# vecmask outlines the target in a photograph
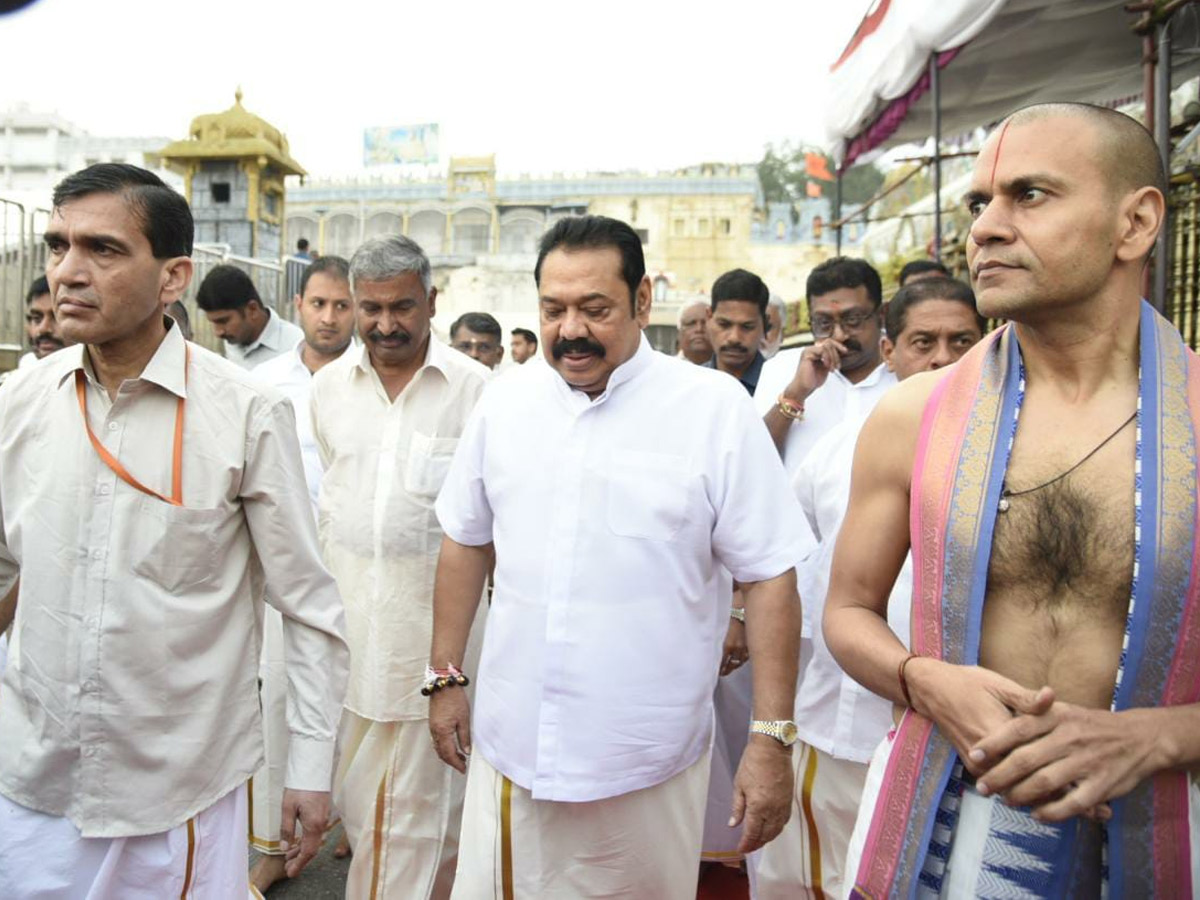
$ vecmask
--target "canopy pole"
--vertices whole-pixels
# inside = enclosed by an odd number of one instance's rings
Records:
[[[929,66],[931,99],[933,108],[932,121],[934,146],[933,151],[934,209],[934,249],[933,258],[940,263],[942,256],[942,228],[941,205],[942,180],[941,161],[941,115],[940,76],[938,62],[938,54],[935,50],[930,56]]]
[[[1158,27],[1157,63],[1154,74],[1153,115],[1152,129],[1158,144],[1163,165],[1169,179],[1171,169],[1170,112],[1172,52],[1171,29],[1171,20],[1168,16]],[[1169,241],[1170,219],[1168,202],[1168,210],[1156,240],[1152,303],[1159,312],[1166,312],[1168,276],[1169,272]]]
[[[835,223],[836,249],[836,255],[842,256],[843,231],[844,225],[841,220],[842,216],[842,204],[843,170],[838,167],[836,174],[833,210],[833,215]]]

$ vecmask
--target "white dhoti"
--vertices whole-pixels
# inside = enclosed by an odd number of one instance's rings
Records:
[[[794,791],[790,819],[781,834],[752,856],[750,866],[751,894],[754,900],[791,900],[797,898],[839,897],[852,878],[847,875],[846,854],[856,819],[868,770],[868,765],[835,758],[798,741],[793,750]]]
[[[714,693],[714,737],[705,815],[701,858],[706,861],[736,863],[744,857],[736,850],[742,835],[742,826],[729,827],[728,823],[733,803],[733,780],[747,743],[751,716],[752,672],[749,663],[718,680]]]
[[[190,900],[218,900],[259,896],[249,886],[246,841],[247,791],[241,786],[187,822],[165,832],[144,836],[117,838],[85,838],[68,819],[31,810],[0,795],[0,897],[10,900],[158,900],[181,897]]]
[[[522,898],[545,900],[649,900],[693,900],[696,896],[705,801],[710,762],[708,753],[690,767],[659,785],[597,801],[575,803],[533,800],[529,791],[510,782],[479,755],[470,762],[460,857],[453,894],[454,900],[488,900]]]
[[[289,735],[287,720],[287,682],[284,651],[282,615],[272,607],[263,603],[262,633],[263,637],[259,671],[264,751],[264,763],[249,781],[249,842],[254,851],[268,855],[282,855],[280,840],[283,795],[285,784]]]
[[[334,794],[353,853],[346,891],[348,900],[449,898],[454,874],[466,779],[439,760],[433,746],[427,720],[380,722],[366,719],[344,709],[339,736],[339,756]]]

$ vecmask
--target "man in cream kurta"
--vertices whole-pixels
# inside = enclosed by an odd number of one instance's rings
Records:
[[[428,282],[428,261],[415,243],[399,237],[367,241],[350,262],[362,351],[327,366],[314,377],[311,399],[314,432],[326,469],[320,492],[319,528],[324,555],[345,600],[352,673],[340,733],[340,756],[334,794],[354,853],[347,889],[347,897],[427,898],[448,896],[452,876],[463,781],[440,763],[428,739],[428,700],[420,694],[431,635],[433,582],[441,531],[432,508],[468,416],[490,375],[485,367],[439,342],[428,330],[437,292]]]
[[[152,174],[132,166],[102,164],[68,177],[56,190],[47,234],[48,274],[65,335],[79,343],[16,375],[0,392],[0,594],[20,575],[12,644],[0,697],[0,896],[141,897],[184,896],[208,899],[246,896],[245,783],[263,759],[257,688],[258,638],[252,599],[262,595],[283,614],[292,702],[285,825],[299,812],[306,828],[301,853],[316,852],[327,809],[336,717],[347,671],[341,607],[333,581],[320,563],[289,403],[218,356],[185,342],[161,308],[187,288],[193,223],[184,200]]]

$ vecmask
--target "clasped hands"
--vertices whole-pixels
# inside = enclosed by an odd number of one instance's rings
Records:
[[[983,795],[998,795],[1008,805],[1032,807],[1034,819],[1056,823],[1077,815],[1105,822],[1113,815],[1107,802],[1124,795],[1157,770],[1154,710],[1109,711],[1058,701],[1050,687],[1032,691],[988,669],[959,666],[923,657],[909,663],[910,680],[916,675],[921,687],[913,691],[915,711],[932,719],[955,746],[968,771],[976,776],[976,789]]]

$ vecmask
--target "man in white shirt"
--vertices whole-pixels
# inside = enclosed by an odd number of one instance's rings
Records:
[[[335,728],[347,665],[341,607],[334,582],[322,565],[305,494],[291,406],[206,349],[186,344],[162,308],[183,293],[191,276],[192,217],[184,199],[151,173],[129,165],[100,164],[68,177],[56,188],[46,236],[48,276],[64,338],[79,343],[16,375],[0,394],[0,593],[21,576],[11,651],[0,695],[0,897],[246,897],[246,781],[262,761],[256,676],[258,648],[253,599],[261,594],[284,615],[292,709],[283,823],[290,875],[297,873],[318,849],[328,811]]]
[[[370,239],[353,254],[350,271],[362,351],[323,369],[313,380],[312,412],[315,435],[326,470],[320,493],[319,529],[325,555],[345,600],[352,671],[339,736],[340,755],[334,793],[354,854],[347,887],[348,897],[446,898],[452,881],[464,781],[441,765],[428,738],[428,701],[421,693],[432,626],[432,590],[441,532],[433,507],[463,427],[490,374],[484,366],[439,342],[429,331],[437,296],[428,259],[418,245],[403,236]]]
[[[65,343],[59,329],[52,298],[47,280],[44,276],[35,280],[31,285],[26,297],[25,327],[31,350],[20,358],[19,366],[23,367],[64,347]]]
[[[250,369],[292,350],[304,337],[301,329],[272,311],[263,303],[253,282],[247,273],[233,265],[221,264],[211,269],[197,289],[196,302],[212,326],[217,336],[223,340],[226,358],[245,369]]]
[[[767,312],[767,327],[762,339],[761,350],[765,359],[771,359],[778,353],[784,336],[783,329],[786,310],[783,298],[779,294],[771,293],[769,297]]]
[[[742,386],[722,374],[655,353],[641,332],[648,319],[652,293],[638,236],[627,224],[599,216],[564,218],[543,237],[536,273],[546,366],[524,368],[490,385],[465,432],[436,508],[446,535],[437,566],[429,725],[443,761],[462,772],[471,761],[455,897],[695,898],[712,730],[712,696],[730,607],[717,582],[723,566],[740,582],[746,596],[747,639],[755,661],[754,728],[736,779],[731,826],[744,820],[743,853],[771,840],[783,825],[790,798],[792,711],[800,614],[792,565],[805,530],[781,466]],[[470,626],[493,558],[495,584],[482,660],[474,683],[478,702],[473,725],[460,677]]]
[[[297,418],[297,435],[315,522],[319,487],[323,471],[311,421],[310,396],[313,374],[351,350],[354,330],[354,313],[347,260],[328,254],[305,267],[294,301],[305,338],[291,351],[253,368],[252,377],[281,391],[292,403]],[[251,873],[252,882],[261,893],[285,876],[285,860],[280,841],[279,798],[283,792],[286,767],[286,673],[282,617],[274,608],[263,606],[263,644],[260,665],[260,691],[263,713],[265,763],[251,780],[250,844],[261,856]]]
[[[449,334],[452,348],[464,353],[492,370],[496,369],[503,360],[504,353],[502,329],[498,321],[487,312],[467,312],[452,323]]]
[[[829,652],[819,626],[813,629],[813,653],[800,674],[795,713],[800,740],[795,760],[796,786],[792,816],[780,837],[757,854],[752,867],[752,896],[757,900],[790,900],[797,897],[843,896],[845,858],[872,753],[892,724],[892,703],[875,695],[845,674]],[[886,333],[881,343],[885,364],[898,380],[953,364],[982,338],[986,323],[977,312],[970,286],[944,277],[914,282],[897,293],[886,307]],[[814,623],[821,623],[834,547],[848,503],[855,442],[866,418],[865,412],[836,426],[817,442],[797,471],[793,487],[820,544],[800,565],[805,573],[807,614]],[[905,564],[890,596],[888,623],[907,645],[911,586],[911,560]]]
[[[538,343],[537,335],[532,331],[524,328],[514,328],[511,332],[510,350],[513,363],[522,364],[536,356]]]
[[[709,364],[713,356],[713,346],[708,333],[709,303],[703,300],[697,300],[687,305],[680,310],[678,321],[678,349],[677,356],[697,365]]]
[[[807,279],[806,290],[810,325],[816,342],[808,348],[782,351],[763,365],[754,400],[791,475],[817,440],[840,421],[864,413],[896,381],[880,360],[882,285],[877,271],[863,260],[837,256],[816,266]]]

